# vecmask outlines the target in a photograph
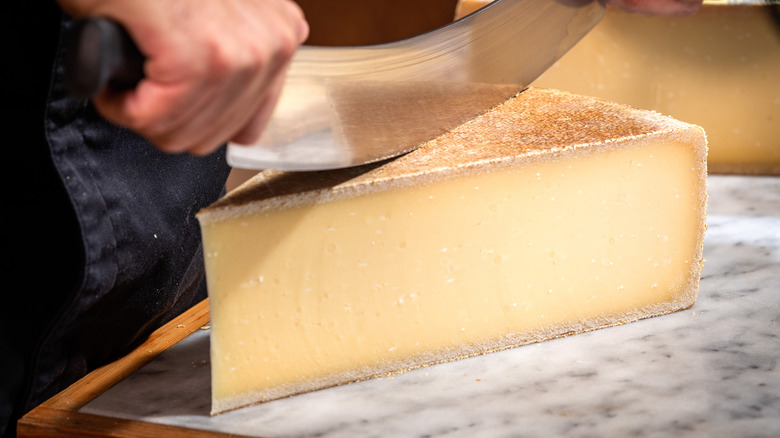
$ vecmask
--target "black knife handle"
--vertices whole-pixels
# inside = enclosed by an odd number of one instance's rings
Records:
[[[81,99],[87,99],[95,95],[106,87],[111,91],[120,92],[133,89],[144,76],[143,71],[144,57],[124,28],[113,20],[98,17],[75,21],[69,31],[64,64],[64,80],[67,91],[74,97]]]

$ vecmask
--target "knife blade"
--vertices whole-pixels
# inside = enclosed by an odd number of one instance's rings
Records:
[[[407,152],[502,103],[525,88],[555,62],[600,21],[606,11],[602,0],[498,0],[481,9],[438,29],[405,40],[369,46],[343,47],[301,46],[293,57],[278,104],[260,141],[252,146],[228,144],[228,164],[238,168],[307,171],[349,167],[384,160]],[[76,97],[89,97],[110,83],[130,89],[139,79],[138,52],[125,32],[114,23],[104,19],[90,19],[75,26],[69,45],[65,66],[66,84]],[[95,43],[105,38],[114,39],[113,43]],[[97,21],[101,27],[118,27],[109,31],[99,30]]]

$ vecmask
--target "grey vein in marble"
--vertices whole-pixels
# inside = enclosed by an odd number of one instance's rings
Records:
[[[242,435],[272,437],[535,437],[540,436],[593,437],[780,437],[780,325],[780,178],[718,176],[709,178],[710,206],[705,251],[706,260],[698,301],[691,309],[642,321],[417,370],[386,378],[380,378],[296,396],[216,416],[209,417],[208,331],[199,331],[84,407],[83,412]]]

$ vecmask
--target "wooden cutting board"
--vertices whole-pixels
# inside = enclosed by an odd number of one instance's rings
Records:
[[[234,434],[225,434],[109,417],[78,412],[82,407],[119,382],[186,337],[202,327],[209,322],[208,300],[204,300],[192,308],[153,333],[148,340],[126,356],[94,371],[28,413],[18,423],[18,437],[103,437],[126,438],[147,437],[151,438],[166,437],[175,438],[179,437],[198,438],[241,437]]]

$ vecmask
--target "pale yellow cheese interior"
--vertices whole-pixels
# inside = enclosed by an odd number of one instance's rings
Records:
[[[703,127],[708,134],[709,154],[709,172],[717,173],[780,174],[780,19],[772,18],[771,6],[727,5],[705,4],[696,15],[689,17],[659,17],[633,14],[610,8],[602,21],[558,62],[532,84],[537,87],[561,89],[659,112]],[[459,0],[456,18],[490,4],[490,0]]]
[[[662,137],[626,143],[626,147],[573,153],[512,167],[496,168],[343,199],[202,221],[212,321],[212,387],[215,413],[261,401],[386,373],[666,313],[693,305],[700,267],[704,193],[700,149]]]

